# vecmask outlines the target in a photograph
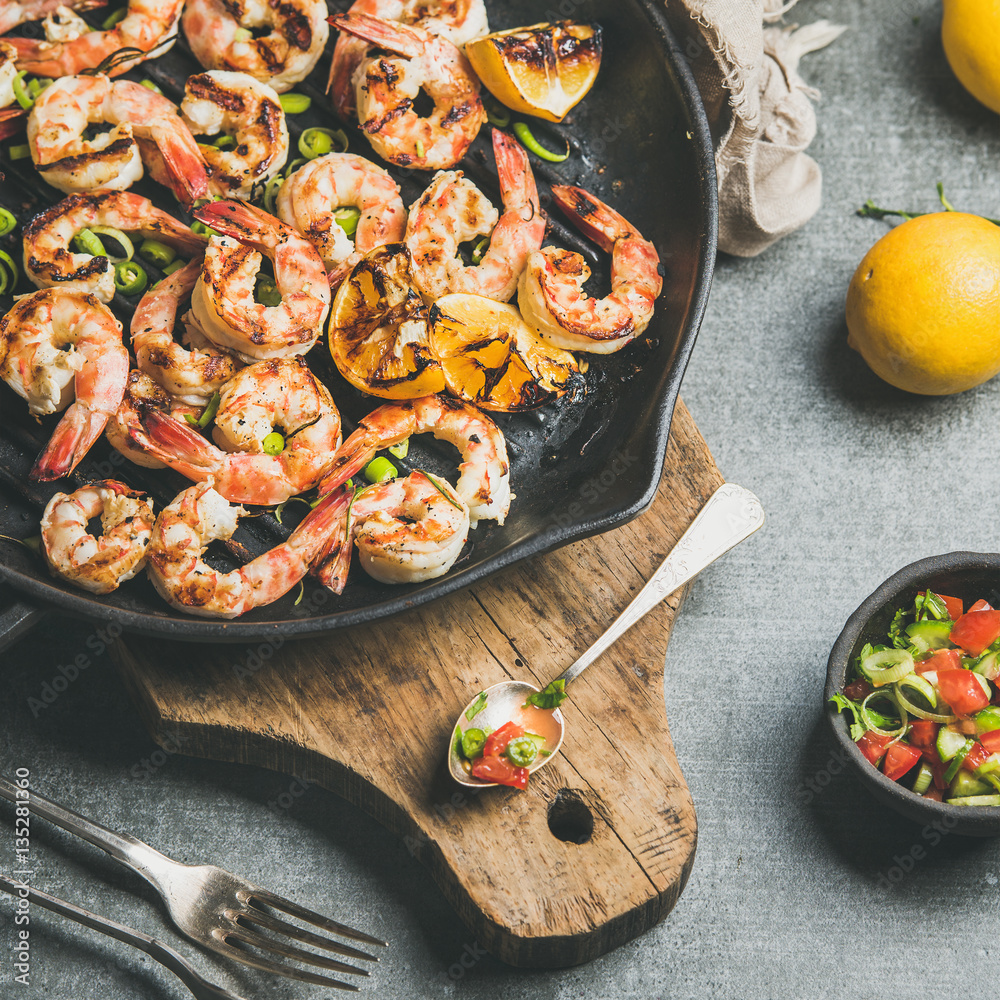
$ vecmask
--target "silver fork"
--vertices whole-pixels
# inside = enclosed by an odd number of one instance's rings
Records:
[[[139,931],[98,915],[88,910],[21,883],[9,876],[0,874],[0,890],[27,900],[31,903],[52,911],[109,936],[138,948],[178,976],[197,1000],[244,1000],[235,994],[207,981],[176,951],[165,944]]]
[[[31,812],[52,822],[101,849],[145,878],[159,892],[176,927],[193,942],[241,963],[307,983],[354,991],[358,986],[253,954],[248,947],[334,972],[368,976],[370,971],[298,947],[258,931],[268,931],[307,945],[355,959],[378,961],[376,956],[298,926],[276,916],[261,907],[270,907],[337,936],[383,947],[386,942],[332,920],[213,865],[188,865],[172,860],[134,837],[116,833],[31,790],[27,802]],[[23,804],[16,786],[0,775],[0,797]]]

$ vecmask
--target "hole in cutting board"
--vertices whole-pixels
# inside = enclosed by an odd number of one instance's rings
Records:
[[[548,826],[553,835],[564,842],[583,844],[590,840],[594,831],[594,820],[590,809],[577,792],[566,788],[557,791],[555,799],[548,809]]]

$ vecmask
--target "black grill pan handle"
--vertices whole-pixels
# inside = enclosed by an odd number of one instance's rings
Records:
[[[29,603],[7,589],[2,589],[0,593],[0,653],[6,650],[39,624],[49,613],[48,609]]]

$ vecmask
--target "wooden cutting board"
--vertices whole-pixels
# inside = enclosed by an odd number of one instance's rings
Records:
[[[481,945],[505,962],[524,967],[559,967],[585,962],[641,934],[666,916],[683,890],[693,862],[697,829],[694,809],[670,740],[664,706],[662,659],[683,591],[647,615],[575,683],[563,710],[568,728],[563,753],[531,779],[527,792],[497,788],[471,793],[448,778],[444,762],[454,719],[475,692],[509,677],[546,682],[600,635],[640,588],[707,499],[723,481],[687,409],[677,403],[662,483],[651,510],[622,528],[527,561],[468,589],[392,619],[274,648],[177,644],[134,638],[114,645],[119,668],[154,739],[197,756],[255,764],[307,778],[347,798],[394,831],[426,866]]]

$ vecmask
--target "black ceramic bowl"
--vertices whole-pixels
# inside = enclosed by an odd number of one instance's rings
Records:
[[[835,737],[844,748],[861,781],[881,801],[906,817],[922,824],[938,823],[951,832],[972,836],[1000,836],[1000,807],[976,807],[956,806],[925,799],[886,777],[868,762],[851,739],[849,732],[849,713],[840,715],[828,699],[843,689],[849,667],[866,642],[884,642],[895,611],[912,603],[918,591],[927,589],[961,598],[967,607],[976,599],[985,598],[997,607],[1000,600],[1000,553],[953,552],[920,560],[903,568],[880,585],[848,619],[830,654],[825,697],[826,714]]]

